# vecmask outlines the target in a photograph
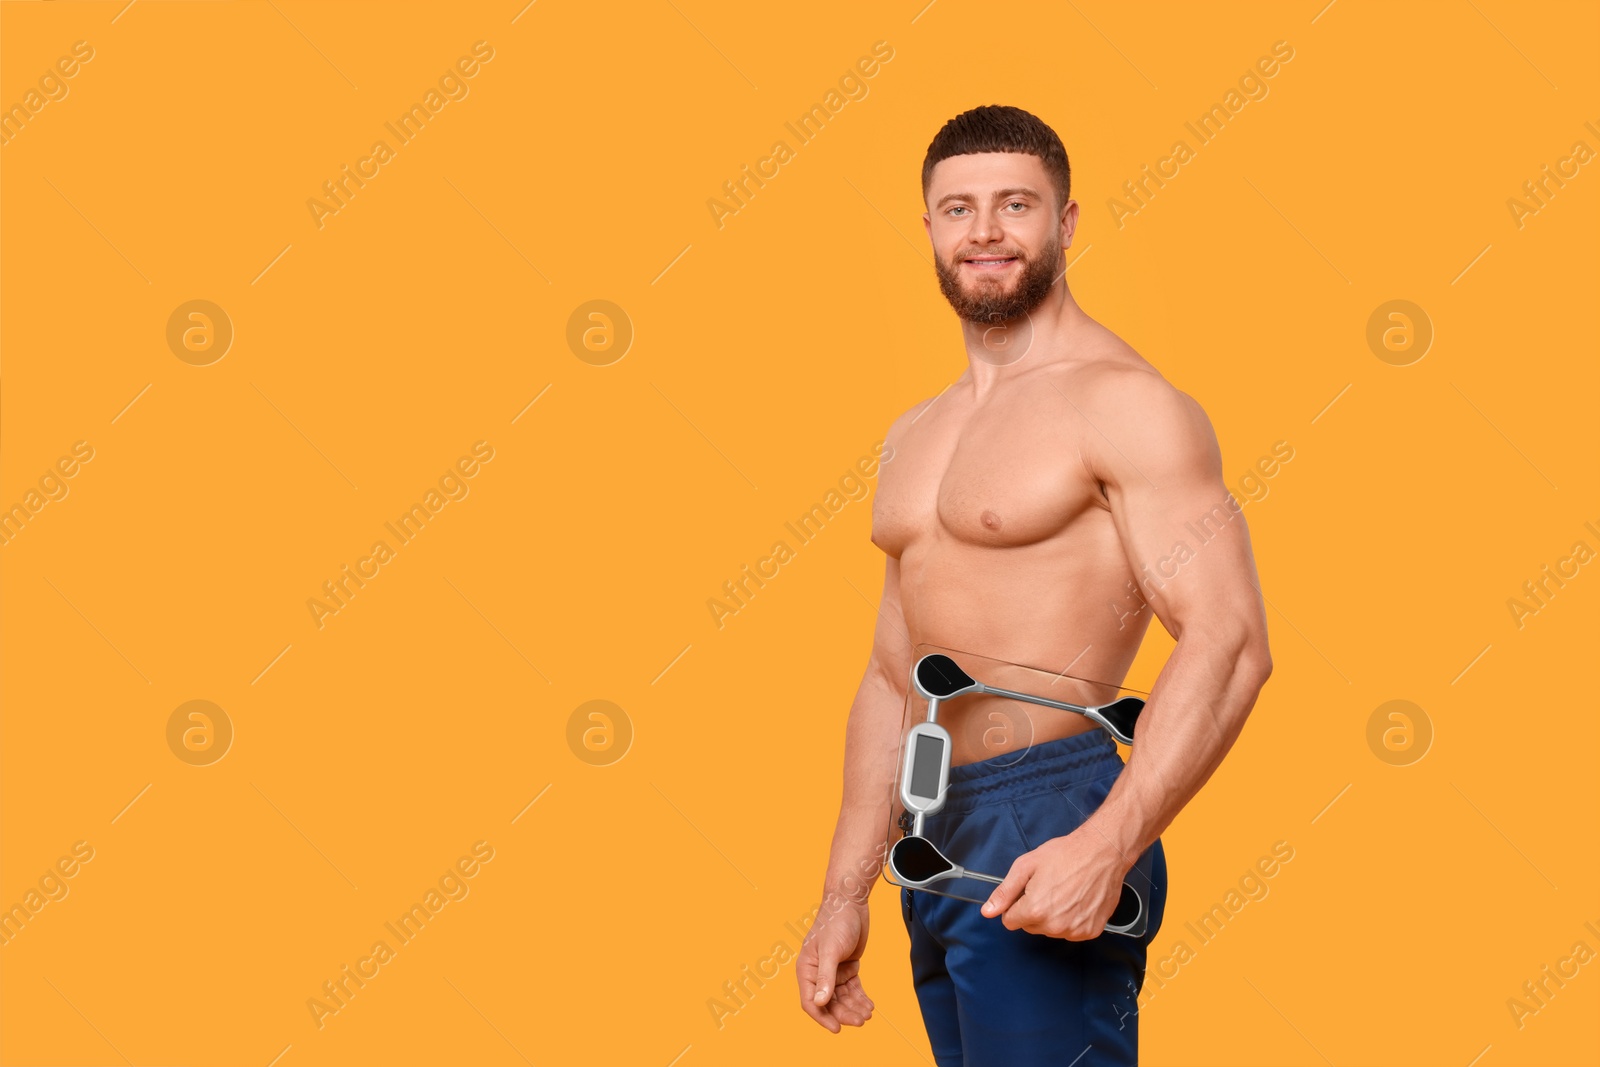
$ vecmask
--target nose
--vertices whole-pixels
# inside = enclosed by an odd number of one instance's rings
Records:
[[[972,237],[975,243],[982,244],[992,243],[1002,238],[1004,233],[1004,228],[998,214],[992,210],[984,209],[979,209],[974,214]]]

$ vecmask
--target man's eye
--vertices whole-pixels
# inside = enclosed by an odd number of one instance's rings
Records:
[[[962,211],[966,210],[965,207],[957,206],[950,209],[949,213],[953,213],[957,211]]]
[[[1007,204],[1007,207],[1025,207],[1026,205],[1022,202],[1014,201]]]

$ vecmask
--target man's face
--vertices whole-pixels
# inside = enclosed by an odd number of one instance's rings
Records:
[[[940,290],[961,318],[988,325],[1017,319],[1040,305],[1061,272],[1064,247],[1069,246],[1077,215],[1077,202],[1069,201],[1064,219],[1056,201],[1056,192],[1039,157],[1018,153],[977,153],[950,157],[934,165],[928,193],[929,213],[923,216],[933,247]]]

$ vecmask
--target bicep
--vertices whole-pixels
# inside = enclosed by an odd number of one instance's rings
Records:
[[[1092,466],[1103,483],[1116,529],[1140,592],[1174,639],[1193,626],[1218,634],[1253,629],[1264,622],[1247,526],[1237,503],[1223,481],[1220,452],[1209,420],[1193,399],[1162,382],[1159,387],[1141,386],[1137,413],[1117,422],[1127,428],[1110,447],[1095,450]]]

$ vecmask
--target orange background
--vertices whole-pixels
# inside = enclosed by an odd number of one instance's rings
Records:
[[[176,4],[5,3],[0,104],[10,109],[81,39],[94,54],[0,151],[4,375],[0,507],[19,503],[79,440],[94,454],[1,550],[4,660],[0,907],[20,902],[79,840],[94,854],[0,951],[0,1064],[678,1063],[927,1063],[894,892],[877,891],[864,979],[880,1010],[866,1028],[831,1037],[799,1011],[791,964],[719,1028],[707,1005],[816,907],[838,797],[844,718],[865,663],[882,573],[866,499],[853,501],[720,630],[706,606],[880,440],[894,416],[959,376],[965,359],[921,230],[918,174],[925,146],[946,118],[982,102],[1026,106],[1064,137],[1083,214],[1067,277],[1078,300],[1206,407],[1233,485],[1280,440],[1295,452],[1247,505],[1277,669],[1228,762],[1165,834],[1173,893],[1152,966],[1281,839],[1295,857],[1141,1008],[1145,1061],[1160,1064],[1577,1064],[1599,1055],[1600,963],[1590,962],[1519,1028],[1506,1003],[1581,942],[1600,953],[1595,830],[1594,563],[1519,628],[1506,602],[1600,527],[1594,443],[1597,162],[1519,225],[1506,203],[1581,142],[1600,152],[1594,3],[1290,4],[816,5],[772,11],[734,3]],[[307,1005],[480,840],[494,851],[452,901],[320,1030]],[[320,629],[306,606],[480,440],[494,451],[454,499]],[[480,40],[494,57],[320,229],[306,206]],[[1421,360],[1395,367],[1367,345],[1368,318],[1395,298],[1420,306],[1436,334]],[[234,332],[222,359],[196,367],[168,347],[168,318],[192,299],[220,306]],[[568,345],[568,319],[588,300],[612,301],[635,331],[621,360],[593,366]],[[173,711],[192,699],[217,705],[235,734],[221,760],[192,766],[167,741]],[[1185,130],[1280,40],[1295,53],[1209,145]],[[894,53],[808,145],[785,131],[880,40]],[[1433,736],[1420,761],[1368,745],[1368,720],[1391,699],[1413,702]],[[781,138],[794,157],[720,229],[705,204]],[[1107,203],[1182,137],[1195,157],[1120,228]],[[568,724],[593,699],[615,704],[604,766]],[[1157,629],[1127,684],[1148,690],[1171,646]]]

